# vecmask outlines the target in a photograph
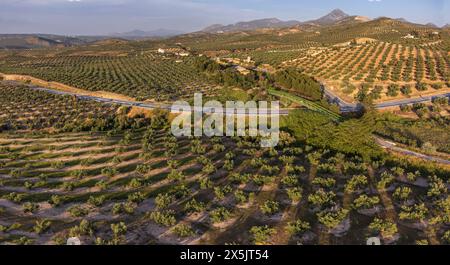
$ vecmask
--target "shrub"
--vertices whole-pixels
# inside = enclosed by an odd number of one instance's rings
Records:
[[[129,195],[127,200],[130,202],[136,203],[140,203],[145,200],[145,196],[144,194],[140,192],[137,192]]]
[[[37,234],[41,234],[48,230],[51,224],[51,221],[46,219],[42,220],[37,220],[35,223],[35,227],[34,225],[33,229]]]
[[[159,193],[155,199],[156,208],[157,207],[160,211],[169,207],[169,205],[173,203],[175,199],[172,195],[165,193],[161,193],[160,195]]]
[[[215,187],[214,190],[215,198],[220,201],[221,200],[225,199],[225,196],[233,191],[232,187],[227,185],[228,186],[220,187]]]
[[[419,171],[414,172],[416,173],[409,172],[407,173],[406,177],[410,182],[414,182],[418,179],[416,178],[419,177],[421,175]]]
[[[312,184],[315,185],[325,188],[329,188],[333,187],[336,183],[336,180],[332,178],[325,178],[317,177],[313,179]]]
[[[262,245],[267,244],[268,239],[275,234],[276,230],[266,225],[267,226],[253,226],[250,230],[250,232],[252,235],[253,240],[254,244],[258,245]]]
[[[199,181],[200,187],[200,189],[204,190],[207,189],[212,188],[213,184],[211,180],[207,177],[202,177],[202,179],[201,177]]]
[[[416,204],[412,206],[407,206],[405,205],[401,207],[401,211],[399,215],[400,220],[406,220],[423,221],[428,213],[428,210],[423,202],[420,204]]]
[[[369,209],[374,207],[375,205],[380,203],[380,201],[379,197],[376,196],[370,197],[364,194],[356,198],[353,203],[353,207],[356,209]]]
[[[32,213],[36,212],[39,208],[39,205],[35,203],[29,202],[25,202],[22,206],[24,213]]]
[[[175,225],[176,223],[175,215],[174,211],[170,210],[166,210],[168,211],[155,211],[151,212],[149,218],[156,223],[161,226],[169,227]]]
[[[401,105],[400,108],[401,111],[404,112],[410,112],[412,109],[413,108],[409,105]]]
[[[54,207],[60,206],[63,201],[63,200],[60,196],[56,195],[52,195],[52,196],[48,202],[49,203]]]
[[[450,244],[450,230],[449,230],[447,231],[446,231],[442,237],[442,239],[446,244]]]
[[[129,215],[134,214],[135,209],[136,207],[134,203],[130,202],[125,202],[127,203],[115,203],[112,208],[112,212],[114,215],[123,214],[121,213],[131,214]]]
[[[377,218],[375,218],[373,222],[369,225],[369,229],[376,233],[378,233],[384,238],[392,238],[398,231],[397,225],[393,222],[389,220],[384,220]]]
[[[419,91],[426,91],[428,88],[426,84],[425,83],[421,83],[419,81],[416,85],[416,89]]]
[[[299,220],[294,221],[296,222],[289,222],[286,228],[286,229],[289,234],[296,235],[303,233],[311,229],[311,227],[309,223],[305,221]]]
[[[395,191],[393,195],[396,199],[404,201],[408,200],[409,197],[412,192],[412,189],[410,187],[406,187],[405,186],[401,187],[398,187]]]
[[[136,171],[139,175],[143,176],[147,174],[152,169],[150,165],[146,164],[141,164],[136,167]]]
[[[391,174],[387,172],[383,172],[381,176],[381,180],[377,183],[377,189],[381,190],[385,190],[387,186],[391,184],[394,181],[395,177]]]
[[[409,85],[404,85],[400,90],[403,95],[410,95],[412,92],[411,86]]]
[[[279,203],[275,201],[269,200],[264,203],[264,204],[260,206],[260,209],[263,214],[271,215],[277,213],[279,210]]]
[[[252,193],[246,194],[244,191],[240,190],[236,190],[234,194],[235,199],[238,204],[243,204],[248,202],[252,200],[254,196],[254,193]]]
[[[84,219],[83,219],[78,226],[75,226],[70,229],[69,234],[70,237],[91,236],[92,236],[94,232],[92,226],[90,222]]]
[[[438,197],[443,194],[446,194],[447,192],[447,187],[443,180],[439,178],[436,176],[431,176],[433,177],[429,177],[429,188],[427,192],[427,196],[430,197]]]
[[[185,178],[182,172],[175,169],[172,169],[168,175],[167,177],[169,180],[176,181],[181,181]]]
[[[344,221],[347,216],[349,212],[349,210],[345,209],[337,209],[339,210],[328,212],[321,212],[317,214],[318,221],[329,229],[333,229],[335,228]]]
[[[228,171],[232,171],[234,168],[234,164],[233,160],[225,160],[223,167],[224,169]]]
[[[321,207],[330,205],[334,204],[334,200],[336,196],[337,195],[333,192],[332,191],[328,192],[322,189],[319,189],[319,190],[313,193],[308,196],[308,201],[315,206],[317,206]]]
[[[297,187],[293,187],[295,188],[288,188],[287,191],[288,196],[291,201],[295,203],[295,202],[299,202],[302,198],[302,189]]]
[[[80,206],[73,206],[69,208],[68,211],[69,212],[71,216],[76,217],[82,217],[88,215],[89,211],[87,209],[83,208]]]
[[[15,192],[12,192],[8,194],[3,196],[3,198],[11,201],[16,203],[20,203],[23,199],[25,196],[25,194],[19,194]]]
[[[218,207],[210,212],[209,214],[211,219],[213,223],[218,223],[223,222],[231,218],[231,212],[224,207]]]
[[[392,84],[388,86],[387,95],[387,96],[394,97],[398,96],[399,92],[399,86],[396,84]]]
[[[443,88],[443,84],[441,83],[435,83],[431,85],[433,89],[438,90],[439,90]]]
[[[289,187],[293,187],[297,185],[298,185],[298,177],[294,175],[288,175],[290,176],[286,176],[282,178],[281,183],[286,186]]]
[[[362,188],[368,185],[368,181],[366,176],[360,175],[356,175],[358,176],[354,176],[346,183],[345,188],[345,192],[349,193],[353,193],[354,192],[358,189]]]
[[[126,234],[127,230],[127,227],[125,223],[123,222],[122,222],[115,224],[111,224],[111,230],[113,233],[114,237],[117,237]]]
[[[171,230],[178,236],[181,237],[189,237],[195,235],[195,233],[190,226],[189,226],[185,224],[180,224],[176,226]]]
[[[142,187],[143,183],[142,179],[134,178],[128,183],[127,187],[129,187],[131,189],[136,189],[140,187]]]
[[[88,204],[91,204],[92,206],[99,207],[103,205],[106,200],[106,196],[104,195],[96,197],[93,196],[89,196],[91,197],[88,199]]]
[[[193,200],[187,202],[184,208],[184,210],[188,213],[199,213],[205,210],[206,209],[206,205],[202,202],[199,202],[194,199],[191,199]]]
[[[116,169],[114,168],[107,167],[109,168],[104,168],[101,170],[101,174],[111,178],[112,177],[113,177],[118,173]]]

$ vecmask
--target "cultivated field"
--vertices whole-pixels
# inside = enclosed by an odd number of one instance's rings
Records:
[[[383,101],[400,98],[446,92],[450,90],[448,81],[450,77],[450,59],[445,50],[440,49],[439,44],[428,46],[411,46],[381,42],[376,42],[371,44],[366,44],[344,47],[339,47],[305,50],[303,55],[296,59],[284,62],[283,66],[293,66],[305,69],[306,73],[316,77],[321,80],[330,88],[349,101],[354,101],[362,86],[374,95],[376,100]]]
[[[75,126],[68,128],[58,125],[61,121],[52,117],[39,128],[50,127],[55,130],[37,130],[28,122],[5,128],[0,137],[0,242],[7,244],[65,244],[67,237],[79,236],[85,244],[291,244],[365,244],[369,236],[380,236],[384,244],[449,244],[450,203],[448,195],[449,172],[439,167],[425,167],[386,155],[370,161],[354,154],[333,151],[299,141],[290,133],[282,132],[280,145],[274,149],[262,149],[256,138],[175,138],[169,133],[166,113],[154,113],[150,119],[140,116],[132,117],[126,108],[105,112],[105,108],[114,107],[84,102],[73,102],[60,112],[79,112],[81,107],[90,109],[91,118],[76,115],[71,119],[98,124],[103,120],[110,120],[109,126]],[[32,120],[40,116],[48,104],[73,100],[66,97],[43,95],[39,92],[16,89],[24,95],[17,100],[26,111],[17,113],[13,120]],[[1,90],[11,93],[12,87],[2,86]],[[8,114],[10,108],[3,108],[1,114]]]
[[[212,84],[190,65],[186,58],[184,62],[174,57],[167,57],[153,52],[144,54],[128,55],[112,55],[99,53],[84,55],[79,55],[77,51],[68,55],[60,54],[51,56],[41,55],[39,57],[10,54],[2,59],[0,63],[0,72],[7,74],[27,75],[47,81],[54,81],[77,88],[92,91],[104,91],[129,96],[143,101],[147,100],[158,101],[172,101],[182,98],[192,98],[194,92],[203,92],[208,95],[218,88],[217,85]]]

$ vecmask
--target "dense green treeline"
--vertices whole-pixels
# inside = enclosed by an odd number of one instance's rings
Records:
[[[307,75],[294,68],[289,68],[278,72],[272,76],[272,78],[275,84],[289,90],[291,90],[300,95],[312,100],[316,101],[320,101],[323,97],[320,84],[315,80]]]
[[[450,129],[450,125],[448,117],[444,117],[439,119],[433,119],[433,118],[414,120],[402,118],[391,114],[384,114],[379,117],[375,131],[375,133],[385,138],[388,138],[396,142],[401,143],[414,148],[419,148],[426,153],[432,153],[437,151],[441,152],[450,153],[450,137],[449,133]]]
[[[243,75],[238,72],[234,67],[222,65],[206,57],[199,57],[193,60],[193,64],[195,68],[207,75],[210,80],[214,82],[225,86],[236,87],[242,88],[247,90],[264,84],[264,80],[266,80],[266,74],[253,71],[249,71],[248,75]]]
[[[448,180],[448,170],[428,161],[416,160],[412,160],[408,157],[397,157],[384,152],[380,146],[376,144],[373,135],[378,127],[382,125],[379,116],[374,112],[369,111],[361,119],[350,119],[340,123],[335,123],[327,116],[316,112],[305,110],[297,110],[292,112],[281,120],[281,124],[282,130],[289,132],[295,137],[298,143],[306,144],[313,147],[331,151],[334,153],[340,153],[349,156],[361,157],[365,161],[369,163],[374,167],[381,163],[388,167],[400,167],[409,171],[414,172],[419,171],[425,174],[434,174]]]
[[[272,86],[294,91],[300,95],[315,101],[319,101],[322,99],[323,95],[320,84],[314,79],[295,68],[288,68],[272,74],[257,72],[253,70],[249,70],[249,73],[245,75],[239,73],[233,66],[227,65],[222,65],[206,57],[197,57],[192,63],[198,70],[207,74],[212,80],[224,85],[231,86],[236,86],[241,88],[248,89],[258,86]]]
[[[339,109],[334,105],[328,103],[324,98],[320,83],[311,77],[303,73],[299,69],[293,68],[288,68],[272,74],[250,70],[248,74],[244,75],[239,73],[233,66],[220,64],[206,57],[197,57],[192,63],[194,67],[207,76],[214,82],[225,86],[238,87],[246,90],[257,87],[261,87],[269,90],[274,88],[288,91],[296,96],[300,96],[312,101],[320,106],[332,111],[338,113]]]
[[[326,148],[345,153],[359,155],[368,160],[377,157],[381,155],[381,150],[374,141],[372,135],[375,124],[375,118],[372,112],[367,113],[360,119],[350,119],[340,123],[336,123],[324,115],[309,111],[299,110],[293,112],[287,117],[282,120],[282,127],[291,132],[295,135],[297,139],[311,145],[317,146],[322,148]]]

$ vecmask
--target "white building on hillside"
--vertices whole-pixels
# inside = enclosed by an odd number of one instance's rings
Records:
[[[410,34],[407,35],[401,38],[406,39],[415,39],[415,36]]]

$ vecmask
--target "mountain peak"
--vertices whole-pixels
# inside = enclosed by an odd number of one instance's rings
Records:
[[[346,14],[346,13],[339,9],[335,9],[331,11],[331,12],[324,16],[314,21],[315,23],[320,24],[332,24],[336,22],[344,19],[350,17],[350,15]]]
[[[325,25],[323,26],[335,24],[351,17],[340,9],[335,9],[326,15],[316,20],[305,22],[300,22],[295,20],[285,21],[281,20],[277,18],[266,18],[249,21],[240,22],[224,26],[219,24],[212,25],[202,30],[204,32],[216,33],[246,31],[261,29],[277,29],[296,26],[304,24]],[[368,18],[360,17],[355,16],[355,21],[368,21]]]
[[[345,13],[345,12],[340,9],[336,9],[332,10],[329,14],[330,15],[345,16],[349,16],[349,15]]]
[[[326,18],[338,20],[348,17],[350,16],[344,12],[340,9],[334,9],[328,14],[321,18]]]

